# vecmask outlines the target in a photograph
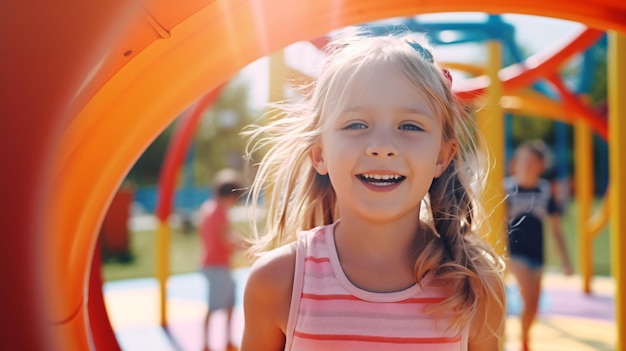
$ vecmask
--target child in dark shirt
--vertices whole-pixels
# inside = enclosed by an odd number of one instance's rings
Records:
[[[544,219],[549,219],[556,245],[562,261],[563,270],[566,275],[572,274],[572,268],[569,259],[560,223],[560,211],[552,193],[551,183],[541,177],[546,168],[547,146],[541,140],[532,140],[521,144],[515,152],[511,166],[512,175],[505,179],[505,190],[507,194],[508,228],[508,244],[510,260],[509,268],[519,284],[520,292],[524,305],[521,314],[521,339],[523,351],[529,351],[529,331],[535,319],[538,309],[544,261],[544,252],[543,225]]]

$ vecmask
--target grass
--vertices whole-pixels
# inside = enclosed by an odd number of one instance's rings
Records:
[[[610,237],[608,223],[593,240],[593,249],[592,254],[594,273],[595,275],[610,276]],[[577,241],[578,233],[576,219],[578,216],[576,203],[572,201],[566,209],[562,223],[569,254],[576,271],[580,270],[578,265],[579,245],[582,244]],[[560,269],[560,260],[551,235],[549,229],[546,232],[546,265],[548,270],[556,270]],[[597,201],[594,205],[594,209],[598,208],[601,202]]]
[[[103,268],[103,276],[105,281],[149,277],[155,276],[156,266],[156,231],[138,231],[130,233],[130,248],[132,259],[130,262],[126,263],[115,260],[105,261]],[[170,264],[171,274],[187,273],[197,270],[198,264],[200,257],[200,243],[199,238],[196,232],[185,234],[175,229],[171,231]]]
[[[150,277],[155,276],[156,258],[156,231],[139,231],[130,233],[130,247],[133,260],[128,263],[119,262],[114,260],[106,262],[103,266],[103,276],[106,281]],[[171,233],[170,262],[170,274],[177,274],[193,272],[197,270],[201,252],[200,240],[196,231],[186,235],[174,227]],[[609,229],[605,227],[594,241],[594,274],[606,276],[610,275]],[[577,263],[578,249],[576,223],[576,206],[573,202],[566,210],[564,214],[563,227],[570,257],[577,271]],[[553,271],[560,269],[560,261],[551,236],[547,230],[546,235],[546,265],[548,270]],[[241,252],[234,257],[234,266],[241,266],[249,264]],[[247,224],[239,223],[235,225],[239,229],[245,228]]]
[[[103,280],[108,281],[151,277],[155,277],[156,267],[156,231],[148,230],[146,231],[135,231],[130,233],[130,248],[132,259],[128,262],[112,259],[104,262],[103,267]],[[201,257],[201,242],[198,233],[196,229],[189,233],[184,233],[179,229],[172,227],[170,241],[170,274],[178,274],[194,272],[198,270]],[[233,266],[240,267],[249,264],[243,252],[236,252],[233,258]],[[247,227],[247,223],[237,223],[235,225],[238,230]]]

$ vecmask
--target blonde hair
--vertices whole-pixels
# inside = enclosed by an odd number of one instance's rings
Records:
[[[267,212],[265,228],[266,235],[259,235],[253,223],[256,253],[294,241],[298,232],[322,225],[330,224],[337,220],[336,196],[327,175],[319,175],[313,167],[310,153],[328,116],[336,115],[334,109],[342,95],[333,93],[343,91],[355,75],[378,64],[389,65],[399,71],[422,93],[441,122],[444,140],[457,142],[457,151],[451,163],[440,177],[435,179],[423,203],[428,210],[423,222],[427,226],[420,226],[428,240],[420,247],[414,247],[418,254],[414,269],[415,280],[419,283],[428,271],[434,271],[437,277],[453,287],[452,295],[430,310],[437,314],[454,313],[453,327],[460,329],[469,323],[476,313],[481,299],[488,297],[502,305],[500,293],[504,289],[499,274],[502,268],[499,256],[479,238],[477,230],[484,215],[477,200],[485,178],[485,167],[479,134],[466,108],[459,103],[450,88],[451,83],[432,57],[431,50],[408,35],[393,35],[382,37],[357,35],[337,38],[325,47],[326,58],[322,65],[317,81],[299,104],[281,104],[275,107],[272,118],[266,125],[249,127],[243,134],[251,138],[248,147],[248,155],[261,150],[266,152],[251,187],[249,200],[254,206],[263,195]],[[493,281],[500,282],[493,287]]]

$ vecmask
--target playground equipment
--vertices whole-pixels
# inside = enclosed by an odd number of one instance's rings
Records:
[[[476,105],[500,109],[487,114],[483,108],[478,120],[483,120],[483,133],[489,137],[488,141],[498,165],[492,169],[491,191],[485,199],[489,209],[493,211],[491,237],[494,246],[503,251],[506,242],[503,225],[505,221],[504,209],[501,205],[504,194],[499,186],[504,172],[505,149],[512,148],[510,130],[505,128],[502,119],[488,119],[506,112],[513,112],[548,118],[573,124],[580,120],[592,126],[595,132],[606,140],[607,128],[605,116],[597,114],[579,100],[578,96],[564,85],[556,72],[575,55],[581,55],[585,60],[582,65],[585,69],[579,74],[581,85],[589,85],[595,69],[587,60],[592,59],[588,48],[601,40],[606,46],[603,32],[596,30],[583,30],[570,42],[563,42],[559,48],[549,47],[525,60],[515,40],[515,28],[497,15],[489,15],[482,21],[462,22],[422,22],[417,17],[398,18],[364,25],[375,35],[385,35],[400,28],[424,34],[433,45],[444,45],[466,43],[488,43],[489,59],[483,66],[474,64],[447,62],[445,66],[469,73],[473,77],[481,77],[488,71],[484,66],[490,67],[494,78],[489,81],[502,83],[498,75],[501,65],[507,66],[508,76],[495,93],[485,94],[486,86],[479,84],[465,84],[466,91],[456,92],[464,99],[479,100]],[[159,220],[157,247],[157,277],[160,288],[160,321],[162,326],[167,327],[166,289],[169,261],[167,253],[170,233],[168,222],[172,209],[171,202],[174,196],[174,181],[182,162],[183,155],[190,146],[201,112],[208,104],[206,96],[181,118],[165,159],[158,188],[159,200],[156,213]],[[608,223],[608,207],[604,198],[602,209],[590,220],[589,216],[592,198],[593,173],[591,167],[591,133],[588,128],[576,127],[577,158],[575,162],[579,213],[579,230],[580,270],[583,276],[583,291],[591,293],[593,239]],[[270,76],[274,85],[268,98],[275,102],[284,99],[281,93],[288,82],[312,82],[313,78],[288,65],[281,50],[270,56]],[[545,88],[534,82],[551,82],[557,89],[560,95],[548,95]],[[309,41],[315,47],[320,50],[330,39],[325,36]],[[492,98],[492,103],[484,103],[485,96]],[[563,162],[561,166],[567,175],[567,163]],[[497,85],[492,83],[486,87],[493,89]],[[213,91],[209,95],[216,96],[220,91]],[[529,70],[530,62],[535,62],[534,67]],[[556,158],[566,158],[565,152]],[[567,149],[567,145],[555,145]],[[543,88],[538,91],[533,86]]]
[[[124,176],[150,142],[186,107],[222,83],[249,62],[296,41],[313,38],[345,25],[419,13],[471,10],[498,13],[511,12],[563,18],[584,23],[593,28],[626,32],[626,4],[617,0],[548,2],[536,0],[512,3],[477,0],[470,3],[448,0],[419,2],[411,1],[346,0],[341,2],[269,0],[265,1],[197,0],[178,2],[167,0],[124,1],[118,0],[91,2],[65,0],[53,2],[6,2],[0,5],[0,25],[5,53],[0,64],[2,129],[0,161],[5,167],[0,183],[4,201],[0,209],[5,227],[0,244],[1,312],[0,341],[5,349],[50,350],[80,350],[108,348],[100,320],[90,318],[87,295],[90,269],[99,227],[106,208]],[[611,33],[609,42],[611,79],[609,94],[609,136],[611,151],[624,149],[626,126],[619,116],[626,115],[626,107],[618,94],[626,90],[626,69],[619,64],[626,61],[626,40],[623,34]],[[618,235],[626,230],[626,219],[613,215],[611,225],[617,304],[618,350],[626,344],[626,309],[620,298],[626,289],[626,261],[618,254],[626,249],[626,240]],[[626,195],[625,171],[626,153],[611,152],[611,203],[614,210]]]

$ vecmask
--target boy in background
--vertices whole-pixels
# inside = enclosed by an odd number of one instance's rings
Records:
[[[228,349],[236,349],[232,346],[230,331],[232,312],[235,300],[235,282],[231,272],[231,259],[236,247],[240,246],[241,240],[236,237],[228,217],[228,212],[238,201],[242,193],[242,182],[238,173],[231,169],[225,169],[218,172],[213,179],[213,197],[202,204],[199,213],[199,232],[203,248],[201,262],[201,273],[206,277],[208,285],[208,307],[203,328],[203,350],[209,351],[209,325],[212,313],[219,310],[226,310],[227,316],[225,337],[228,343]]]

